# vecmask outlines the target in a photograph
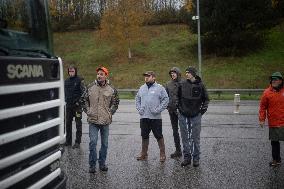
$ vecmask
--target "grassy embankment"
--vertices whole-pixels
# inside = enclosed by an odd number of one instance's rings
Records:
[[[185,68],[190,65],[198,67],[197,53],[192,53],[191,49],[197,38],[196,35],[189,33],[187,27],[182,25],[164,25],[162,26],[155,26],[145,27],[143,33],[145,34],[141,42],[134,44],[133,49],[133,60],[128,63],[127,56],[127,52],[123,55],[116,53],[110,41],[102,40],[98,31],[80,31],[61,33],[56,33],[54,37],[55,51],[57,55],[62,57],[66,65],[71,63],[77,65],[79,69],[79,74],[83,76],[87,83],[96,78],[95,68],[101,65],[107,66],[111,73],[111,79],[116,88],[137,88],[145,81],[141,74],[147,70],[154,70],[158,75],[157,79],[159,83],[164,84],[169,78],[168,72],[171,67],[176,66],[180,68],[184,73]],[[204,82],[208,88],[265,88],[268,84],[268,78],[271,73],[277,71],[281,71],[284,75],[284,23],[274,28],[269,32],[266,48],[244,57],[228,57],[202,56],[202,74]],[[232,99],[232,95],[226,96],[222,97]],[[242,98],[255,98],[255,96],[251,97],[242,96]],[[210,98],[216,98],[215,94]]]

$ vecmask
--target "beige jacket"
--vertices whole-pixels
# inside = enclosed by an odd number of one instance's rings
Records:
[[[114,87],[110,85],[108,81],[107,82],[104,86],[102,86],[98,85],[97,81],[95,81],[89,85],[84,96],[84,110],[88,117],[87,119],[89,123],[91,123],[101,125],[107,125],[111,124],[112,120],[112,116],[116,111],[118,109],[119,99],[117,91]]]

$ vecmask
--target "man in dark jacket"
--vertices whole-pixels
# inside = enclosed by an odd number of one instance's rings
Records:
[[[74,148],[79,148],[81,142],[82,130],[82,109],[80,101],[82,94],[83,94],[84,86],[81,78],[77,76],[77,71],[76,67],[72,66],[71,66],[69,67],[68,68],[68,73],[69,77],[65,81],[65,91],[66,113],[66,146],[71,146],[72,144],[72,122],[74,117],[75,117],[76,127],[76,136],[75,143],[73,147]]]
[[[171,80],[167,82],[166,86],[166,90],[168,94],[169,98],[169,103],[167,109],[169,113],[170,118],[172,127],[174,140],[175,146],[176,149],[174,153],[169,156],[172,158],[181,157],[182,155],[180,142],[180,138],[178,128],[178,114],[177,110],[178,102],[178,86],[181,79],[181,73],[179,68],[175,67],[173,67],[169,72],[169,74],[171,78]]]
[[[201,122],[201,118],[203,114],[207,111],[209,100],[207,91],[200,78],[196,73],[196,69],[193,67],[188,67],[186,70],[186,80],[181,82],[180,83],[178,93],[178,97],[179,121],[180,128],[183,147],[184,160],[181,164],[181,166],[186,166],[191,164],[191,157],[193,160],[193,166],[195,167],[199,166],[200,152],[200,142]]]

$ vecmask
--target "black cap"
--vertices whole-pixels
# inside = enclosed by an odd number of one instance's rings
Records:
[[[196,77],[197,73],[197,71],[194,67],[190,66],[186,69],[186,72],[188,72],[194,77]]]

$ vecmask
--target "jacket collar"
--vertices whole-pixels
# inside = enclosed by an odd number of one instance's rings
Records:
[[[106,86],[110,84],[110,81],[108,80],[106,80],[105,84],[103,86],[99,85],[98,81],[96,79],[95,81],[95,85],[102,87]]]

